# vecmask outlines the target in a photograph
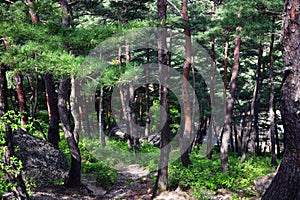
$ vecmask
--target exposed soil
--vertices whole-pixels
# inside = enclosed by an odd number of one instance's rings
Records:
[[[150,178],[151,174],[144,168],[136,164],[126,166],[118,170],[118,174],[117,183],[113,185],[111,190],[107,191],[101,187],[96,184],[96,179],[93,175],[89,174],[82,174],[82,185],[80,188],[74,189],[63,186],[58,185],[54,187],[41,186],[41,187],[35,189],[34,194],[30,197],[34,200],[86,200],[109,200],[114,199],[139,200],[137,199],[146,200],[150,200],[152,195],[153,183]],[[169,200],[195,200],[190,193],[178,190],[164,192],[159,195],[154,199]],[[218,196],[211,195],[206,196],[213,200],[229,200],[231,195],[227,193],[227,194],[218,195]],[[7,199],[13,199],[11,195],[7,194]]]
[[[68,199],[72,200],[79,199],[104,199],[102,200],[109,199],[151,199],[152,189],[152,182],[149,176],[149,172],[144,168],[143,168],[138,165],[130,165],[119,170],[118,171],[118,176],[117,183],[113,186],[111,190],[107,191],[101,187],[96,184],[96,178],[89,174],[82,174],[82,180],[83,186],[77,189],[71,189],[64,186],[57,186],[54,188],[41,187],[36,189],[37,191],[33,194],[32,199],[37,200],[53,200]]]

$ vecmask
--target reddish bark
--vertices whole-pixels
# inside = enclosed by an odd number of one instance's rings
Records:
[[[28,121],[28,114],[26,102],[26,98],[23,85],[23,76],[19,73],[15,73],[16,88],[19,104],[19,110],[21,114],[21,125],[23,126],[27,125]],[[21,128],[25,131],[26,131],[26,128]]]
[[[190,67],[191,67],[191,30],[188,23],[188,1],[186,0],[182,0],[182,18],[185,25],[184,27],[185,39],[185,62],[183,68],[183,75],[182,90],[184,117],[184,132],[183,132],[180,146],[181,150],[181,159],[183,166],[188,167],[191,163],[191,161],[189,157],[189,147],[186,145],[190,144],[189,140],[192,140],[191,136],[192,132],[192,127],[191,110],[190,99],[188,91]]]
[[[237,35],[235,39],[234,61],[234,65],[233,65],[231,78],[230,82],[229,95],[227,100],[226,109],[226,114],[223,133],[222,139],[221,150],[220,159],[221,157],[221,171],[226,173],[228,161],[228,145],[231,129],[232,115],[234,103],[234,97],[236,86],[236,81],[238,76],[239,64],[240,52],[241,40],[241,36]]]
[[[33,2],[31,0],[27,0],[27,4],[29,8],[29,13],[31,18],[32,24],[35,24],[39,22],[39,17],[35,9],[34,8]]]

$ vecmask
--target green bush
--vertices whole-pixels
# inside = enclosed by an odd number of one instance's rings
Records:
[[[86,162],[87,163],[83,163],[83,167],[82,172],[85,173],[91,173],[96,176],[97,184],[105,189],[110,189],[113,185],[117,183],[117,171],[114,169],[107,166],[106,166],[101,162],[90,163]]]
[[[269,166],[271,157],[256,157],[248,160],[244,163],[241,163],[240,158],[236,154],[230,153],[227,173],[220,173],[220,162],[219,155],[214,155],[212,160],[202,158],[194,152],[191,154],[192,166],[188,168],[183,167],[180,161],[171,163],[169,169],[169,182],[172,189],[179,187],[186,190],[190,189],[194,189],[194,195],[198,198],[204,198],[205,192],[215,194],[217,190],[222,188],[235,193],[243,194],[243,196],[251,196],[255,195],[254,184],[254,179],[265,175],[274,171],[275,169]]]
[[[87,147],[84,145],[85,141],[83,140],[84,141],[79,141],[79,146],[78,144],[81,153],[82,163],[82,170],[81,168],[82,173],[87,173],[92,174],[96,177],[97,183],[100,186],[106,189],[110,189],[112,185],[116,183],[117,179],[117,174],[116,170],[107,166],[102,162],[98,161],[95,157],[92,151],[89,151]],[[59,149],[65,154],[68,159],[69,165],[71,161],[71,157],[70,153],[66,139],[65,139],[62,134],[61,140],[59,144]],[[99,147],[99,142],[97,141],[89,141],[89,144],[94,145],[98,145]]]
[[[12,185],[6,180],[5,176],[7,175],[5,173],[8,169],[9,171],[10,166],[6,166],[2,160],[0,163],[0,195],[4,194],[6,192],[11,191],[12,187]],[[4,124],[0,124],[0,156],[2,157],[6,147],[5,145],[5,141]]]
[[[0,155],[2,159],[3,155],[7,148],[6,143],[5,135],[6,133],[5,125],[6,125],[10,126],[13,131],[18,129],[25,128],[30,132],[30,131],[34,131],[33,122],[33,120],[29,118],[28,124],[24,126],[21,125],[21,119],[22,115],[21,113],[17,113],[11,110],[4,115],[0,118]],[[17,176],[20,172],[22,168],[22,163],[19,159],[14,156],[12,156],[11,158],[10,156],[10,161],[9,165],[8,165],[1,160],[0,163],[0,195],[6,192],[12,191],[12,189],[13,185],[6,179],[6,175],[7,173],[11,173]],[[30,186],[34,186],[34,182],[25,182],[25,183],[27,187],[27,191],[30,195],[32,193],[30,190]],[[14,150],[18,150],[17,146]]]

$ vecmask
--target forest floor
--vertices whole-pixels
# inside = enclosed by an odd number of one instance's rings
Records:
[[[151,199],[153,188],[153,182],[151,179],[151,174],[144,168],[136,164],[131,165],[125,166],[118,170],[118,174],[117,183],[113,185],[111,189],[107,191],[102,188],[96,184],[96,178],[90,174],[82,174],[82,180],[83,186],[77,189],[71,189],[61,185],[62,186],[58,185],[54,187],[43,187],[37,188],[32,196],[32,200],[56,200],[67,199],[69,200],[86,199],[94,200],[99,199],[107,200],[110,199],[127,199],[131,200],[140,199],[146,200]],[[161,193],[156,199],[168,199],[181,200],[188,199],[193,200],[194,198],[187,193],[179,190]]]

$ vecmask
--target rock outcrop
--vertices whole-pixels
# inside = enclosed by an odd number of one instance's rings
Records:
[[[53,145],[48,142],[35,137],[23,131],[15,131],[13,134],[13,145],[17,147],[16,153],[16,157],[22,161],[23,167],[22,171],[22,175],[24,179],[29,181],[31,180],[38,185],[45,186],[53,185],[53,181],[62,181],[66,182],[68,177],[69,169],[67,161],[65,155],[58,150],[53,147]]]
[[[254,180],[255,185],[255,189],[260,193],[263,194],[267,189],[270,185],[276,174],[276,172],[269,174],[265,176],[258,178]]]

